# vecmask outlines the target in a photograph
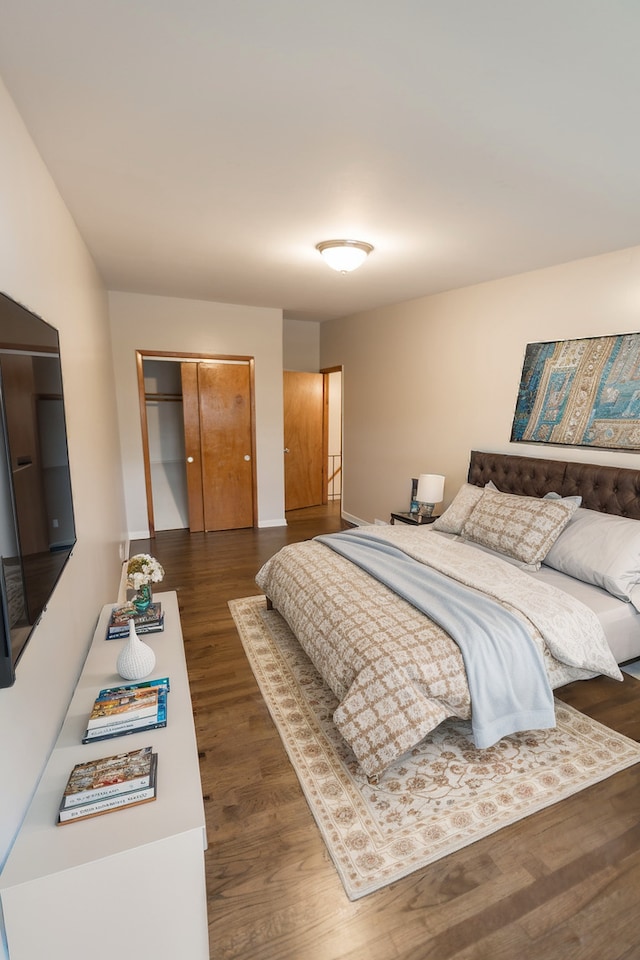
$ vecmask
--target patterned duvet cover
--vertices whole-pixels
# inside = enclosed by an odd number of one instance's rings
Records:
[[[333,719],[367,776],[376,777],[450,715],[469,720],[471,713],[470,695],[459,646],[436,624],[363,570],[315,540],[287,546],[265,563],[255,578],[258,585],[288,623],[305,651],[340,702]],[[551,688],[600,674],[622,679],[595,613],[566,593],[538,581],[511,564],[458,541],[449,540],[432,531],[399,526],[375,527],[375,533],[417,560],[493,598],[521,618],[541,651]],[[509,682],[496,676],[495,683]]]

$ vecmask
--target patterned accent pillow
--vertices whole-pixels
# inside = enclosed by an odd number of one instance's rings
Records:
[[[465,482],[460,489],[452,502],[442,515],[433,522],[432,529],[451,534],[460,534],[463,526],[482,496],[483,488]]]
[[[505,494],[485,488],[477,504],[463,526],[462,535],[468,539],[528,564],[534,564],[542,561],[578,507],[577,503],[564,500],[549,500]]]

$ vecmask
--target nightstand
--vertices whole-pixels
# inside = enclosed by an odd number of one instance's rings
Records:
[[[391,515],[390,523],[393,524],[397,521],[413,525],[418,525],[433,523],[437,518],[436,516],[424,516],[417,514],[406,512],[392,512]]]

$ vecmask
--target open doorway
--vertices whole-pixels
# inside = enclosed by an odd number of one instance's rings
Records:
[[[342,489],[342,368],[330,368],[317,373],[300,371],[283,371],[284,415],[284,450],[285,512],[333,502],[339,507]]]
[[[331,368],[322,372],[327,386],[327,496],[329,502],[341,501],[342,495],[342,368]]]

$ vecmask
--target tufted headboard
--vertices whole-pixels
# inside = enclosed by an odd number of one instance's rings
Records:
[[[640,470],[575,462],[571,462],[495,453],[472,451],[469,465],[468,482],[483,487],[490,479],[501,492],[539,497],[553,490],[563,496],[582,495],[582,506],[589,509],[640,520]]]

